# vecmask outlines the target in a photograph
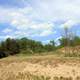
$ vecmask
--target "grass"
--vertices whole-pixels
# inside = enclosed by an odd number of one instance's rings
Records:
[[[32,55],[22,56],[23,55],[17,56],[19,55],[15,56],[11,56],[6,58],[1,59],[0,62],[0,80],[80,80],[80,58],[78,57],[65,57],[61,55],[62,56],[55,55],[57,54],[53,55],[52,51],[50,54],[42,55],[38,55],[30,56]]]
[[[28,72],[24,73],[22,72],[18,72],[16,75],[12,72],[7,72],[7,75],[6,73],[7,77],[2,78],[4,77],[0,78],[0,80],[5,80],[3,79],[8,80],[50,80],[50,77],[48,76],[46,77],[42,75],[42,76],[32,74]]]
[[[29,72],[23,73],[25,72],[18,72],[16,75],[12,72],[7,72],[7,77],[6,77],[3,79],[3,77],[0,78],[0,80],[70,80],[74,80],[72,76],[67,77],[61,76],[55,76],[53,77],[41,75],[36,75],[32,74]],[[76,80],[80,80],[80,76],[76,76],[75,79]]]
[[[66,77],[62,76],[55,76],[53,77],[41,75],[36,75],[32,74],[29,72],[24,73],[22,72],[18,72],[16,76],[13,72],[7,72],[7,77],[3,78],[2,76],[0,79],[1,80],[80,80],[80,76],[77,76],[74,78],[71,76]]]

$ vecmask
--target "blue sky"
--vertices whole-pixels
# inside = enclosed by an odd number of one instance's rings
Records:
[[[80,0],[0,0],[0,40],[2,40],[8,38],[8,37],[15,38],[27,37],[35,40],[42,41],[44,43],[48,43],[50,40],[55,39],[53,40],[57,41],[57,39],[61,38],[61,34],[62,36],[64,26],[66,25],[78,35],[80,36]]]

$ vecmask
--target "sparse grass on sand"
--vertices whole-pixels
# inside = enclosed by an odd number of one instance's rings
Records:
[[[75,58],[71,57],[73,58],[66,57],[68,58],[62,57],[61,57],[54,55],[45,55],[43,56],[25,56],[21,57],[23,56],[15,57],[17,56],[12,57],[12,56],[5,58],[1,59],[0,62],[0,80],[80,80],[80,60],[79,58]]]

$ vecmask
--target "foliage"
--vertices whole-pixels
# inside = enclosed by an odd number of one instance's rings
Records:
[[[49,52],[53,51],[57,49],[59,49],[63,47],[67,47],[65,46],[69,47],[73,47],[78,46],[80,45],[80,37],[76,36],[71,36],[71,35],[68,37],[61,37],[63,38],[59,39],[60,45],[59,46],[55,46],[55,44],[54,40],[50,41],[49,43],[44,45],[45,44],[43,44],[39,41],[32,40],[25,37],[20,39],[15,39],[7,38],[4,42],[3,40],[0,44],[0,57],[3,57],[11,55],[20,54],[20,53],[25,54],[31,55],[38,54],[38,53],[41,54],[43,52]],[[76,51],[71,51],[74,52]]]
[[[75,35],[73,39],[68,39],[68,43],[67,44],[67,39],[63,37],[64,38],[59,39],[60,43],[60,45],[64,47],[67,46],[79,46],[80,44],[80,37],[76,36]]]
[[[29,54],[34,54],[48,51],[53,51],[55,49],[55,45],[54,41],[52,41],[48,44],[44,45],[39,41],[32,40],[24,37],[25,38],[17,39],[13,39],[7,38],[4,42],[3,40],[0,44],[0,51],[5,53],[7,55],[14,55],[18,53]],[[1,53],[0,53],[1,56],[3,54]]]

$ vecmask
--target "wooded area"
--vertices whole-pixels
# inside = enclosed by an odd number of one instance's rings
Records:
[[[61,48],[65,47],[69,47],[67,48],[72,47],[80,46],[80,37],[76,36],[73,36],[75,37],[71,39],[71,37],[67,39],[68,38],[62,37],[63,38],[59,39],[60,45],[56,46],[55,43],[55,41],[53,40],[49,42],[50,43],[43,45],[45,44],[43,44],[39,41],[32,40],[27,38],[15,39],[7,38],[4,42],[3,40],[0,44],[0,56],[1,58],[4,57],[11,55],[13,55],[21,53],[21,52],[25,54],[35,54],[39,53],[39,54],[43,52],[49,52],[54,51]]]

